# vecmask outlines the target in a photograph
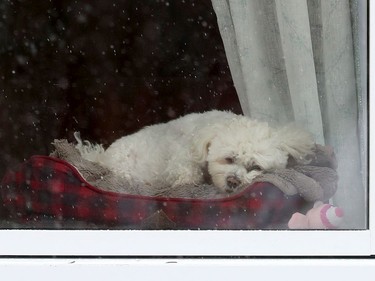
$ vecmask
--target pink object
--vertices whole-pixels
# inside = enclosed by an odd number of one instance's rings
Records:
[[[342,222],[344,214],[342,209],[338,207],[333,206],[329,204],[325,204],[319,201],[314,204],[314,207],[310,210],[304,215],[300,213],[294,213],[288,223],[288,227],[291,229],[334,229],[339,227]]]

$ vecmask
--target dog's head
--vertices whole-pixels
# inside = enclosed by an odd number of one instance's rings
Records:
[[[285,168],[289,157],[302,160],[306,155],[310,154],[314,144],[311,135],[305,131],[292,126],[288,126],[278,130],[270,128],[266,123],[260,122],[243,117],[210,126],[198,134],[194,143],[196,160],[202,163],[207,161],[208,172],[214,185],[226,192],[233,192],[253,182],[256,177],[265,172],[280,168]]]

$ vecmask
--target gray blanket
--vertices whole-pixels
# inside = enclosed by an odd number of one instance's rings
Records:
[[[64,160],[74,166],[81,175],[92,185],[102,190],[135,195],[156,196],[186,198],[211,199],[232,196],[233,194],[224,193],[214,186],[209,184],[180,186],[173,189],[168,188],[156,190],[149,186],[116,176],[108,169],[96,163],[83,159],[78,151],[73,144],[64,139],[53,141],[55,149],[50,156]],[[300,194],[305,200],[313,202],[319,200],[324,201],[329,199],[336,192],[338,179],[336,171],[337,165],[332,148],[316,144],[314,154],[309,156],[308,164],[304,164],[294,160],[289,163],[287,168],[275,170],[269,173],[266,173],[258,177],[254,182],[270,182],[287,195],[291,195]]]

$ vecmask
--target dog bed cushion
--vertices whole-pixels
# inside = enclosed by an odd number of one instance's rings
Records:
[[[217,199],[195,199],[154,197],[116,193],[102,190],[89,184],[72,165],[60,159],[47,156],[34,156],[16,168],[8,171],[2,179],[0,193],[2,204],[0,212],[3,220],[26,225],[32,228],[74,228],[74,222],[85,222],[85,228],[128,229],[275,229],[286,228],[286,224],[295,211],[304,211],[312,206],[299,195],[288,196],[270,183],[262,182],[256,183],[248,187],[240,193],[229,197]]]

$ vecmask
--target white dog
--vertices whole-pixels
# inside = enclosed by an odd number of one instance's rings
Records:
[[[278,168],[285,168],[289,158],[302,159],[311,152],[314,144],[310,134],[302,130],[290,126],[279,129],[270,128],[267,123],[261,122],[228,112],[216,111],[212,111],[204,113],[193,113],[172,121],[147,127],[134,134],[123,137],[117,140],[105,150],[99,145],[83,144],[79,138],[77,147],[84,158],[99,163],[113,171],[117,175],[129,179],[129,182],[137,182],[155,189],[172,188],[182,185],[212,184],[224,192],[233,192],[249,184],[259,175],[265,171],[271,171]]]

